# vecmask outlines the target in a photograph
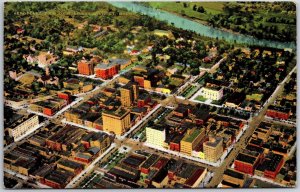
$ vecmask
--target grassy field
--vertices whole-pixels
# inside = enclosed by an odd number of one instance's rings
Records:
[[[200,95],[196,97],[196,100],[203,102],[204,102],[208,99],[205,98],[201,95]]]
[[[149,2],[148,5],[154,8],[162,9],[163,10],[174,13],[178,14],[182,14],[183,13],[187,15],[185,16],[196,18],[200,20],[206,21],[209,19],[209,15],[213,15],[218,14],[222,12],[223,4],[223,2],[187,2],[189,6],[185,8],[183,5],[183,2],[178,3],[174,2]],[[193,9],[194,4],[198,7],[202,6],[204,8],[206,12],[205,13],[201,13],[193,10]]]

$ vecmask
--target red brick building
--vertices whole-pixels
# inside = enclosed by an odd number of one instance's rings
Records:
[[[94,66],[92,62],[89,62],[85,60],[82,60],[78,62],[78,70],[79,74],[86,75],[90,75],[94,74]]]
[[[266,157],[265,161],[262,163],[262,167],[265,168],[264,172],[264,176],[271,179],[275,179],[281,168],[284,162],[284,159],[282,155],[277,154],[273,153],[269,153]]]
[[[266,114],[266,115],[270,117],[275,118],[286,120],[289,118],[291,111],[290,109],[284,107],[274,106],[270,106],[267,111]]]
[[[171,141],[169,147],[170,145],[170,150],[176,151],[180,151],[180,142],[183,137],[183,135],[179,135],[177,136],[172,140]]]
[[[248,152],[246,153],[242,152],[241,154],[240,152],[234,162],[234,169],[236,170],[244,173],[253,175],[255,170],[255,169],[260,161],[260,154],[253,152]]]
[[[51,108],[44,107],[43,109],[43,113],[46,115],[51,116],[56,112]]]
[[[139,95],[138,102],[137,103],[138,107],[144,107],[146,105],[150,102],[151,102],[151,96],[147,94],[141,94],[143,95]]]
[[[68,105],[71,101],[71,95],[69,93],[65,92],[59,92],[58,94],[58,98],[60,98],[66,100],[68,103]]]
[[[144,87],[144,77],[140,76],[134,76],[134,81],[138,83],[140,87]]]
[[[114,75],[118,74],[118,73],[120,69],[120,65],[115,63],[110,63],[106,64],[102,63],[103,64],[100,64],[95,67],[95,71],[96,77],[99,77],[103,79],[109,79],[113,77]]]

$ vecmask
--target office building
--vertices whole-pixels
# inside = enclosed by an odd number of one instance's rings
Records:
[[[209,139],[209,141],[204,142],[203,147],[205,158],[208,161],[214,162],[218,161],[221,156],[222,156],[223,152],[223,139],[220,137],[216,137],[210,136]]]
[[[127,131],[129,129],[130,125],[130,112],[127,110],[123,108],[120,108],[115,111],[106,111],[102,112],[103,128],[104,131],[112,132],[116,134],[117,135],[121,135]]]

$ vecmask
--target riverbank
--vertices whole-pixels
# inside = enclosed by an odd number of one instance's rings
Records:
[[[258,39],[254,37],[246,35],[241,34],[237,34],[207,26],[201,23],[170,13],[165,11],[152,8],[146,7],[142,5],[131,2],[108,2],[112,5],[119,8],[124,8],[130,11],[137,13],[141,13],[148,16],[155,18],[162,21],[166,21],[168,23],[173,25],[178,28],[193,31],[200,35],[227,41],[231,43],[238,43],[247,45],[252,46],[258,46],[276,48],[280,49],[284,49],[289,48],[295,50],[296,48],[296,42],[284,42],[272,41],[264,39]]]

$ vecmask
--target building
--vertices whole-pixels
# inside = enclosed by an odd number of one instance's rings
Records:
[[[225,103],[225,106],[235,108],[239,107],[241,104],[246,98],[246,97],[245,93],[241,92],[242,93],[238,92],[235,92],[229,96]]]
[[[216,100],[220,100],[223,96],[223,88],[219,86],[213,87],[215,86],[210,86],[212,87],[204,87],[202,90],[203,97],[207,99]]]
[[[164,126],[162,125],[155,125],[152,127],[146,127],[146,142],[153,145],[163,147],[166,139],[166,131]]]
[[[255,173],[261,171],[259,172],[263,172],[263,176],[267,178],[274,179],[275,179],[277,175],[282,167],[284,162],[284,158],[282,155],[269,152],[266,156],[263,162],[256,168]]]
[[[99,148],[101,153],[102,153],[110,146],[111,142],[111,141],[108,134],[100,132],[96,133],[92,132],[90,132],[86,135],[82,137],[81,142],[84,146],[87,149],[91,147],[95,147]]]
[[[90,82],[85,82],[78,80],[80,79],[73,78],[71,78],[63,82],[63,85],[65,89],[65,92],[69,92],[71,95],[75,95],[80,93],[84,93],[92,90],[93,88],[93,84]]]
[[[257,137],[259,139],[263,140],[265,142],[267,141],[272,131],[272,125],[269,123],[261,122],[263,123],[260,123],[258,128],[256,129],[254,133]]]
[[[104,131],[112,132],[116,134],[117,135],[121,135],[129,129],[131,120],[130,117],[130,111],[127,110],[123,108],[120,108],[115,111],[106,111],[102,112],[103,128]]]
[[[93,75],[94,73],[94,66],[93,62],[89,62],[86,60],[82,60],[78,62],[78,66],[77,66],[79,74],[86,75]]]
[[[150,158],[149,156],[148,158],[141,166],[140,171],[141,169],[141,173],[146,174],[148,174],[150,170],[150,167],[155,163],[156,163],[159,158],[159,156],[155,154],[151,154]]]
[[[67,105],[68,102],[66,100],[58,98],[54,98],[43,101],[41,101],[34,103],[33,103],[29,105],[29,109],[30,109],[37,112],[42,113],[45,115],[50,116],[52,116],[58,111],[62,108]]]
[[[62,159],[58,161],[57,166],[58,168],[63,169],[67,171],[71,172],[77,175],[78,174],[83,170],[84,166],[83,164],[75,162],[76,161],[72,161],[67,159]]]
[[[242,173],[230,168],[225,170],[223,175],[223,179],[221,183],[221,187],[224,188],[249,188],[254,187],[254,179],[250,178],[248,178]]]
[[[245,150],[240,153],[239,153],[234,162],[234,169],[236,170],[244,173],[253,175],[255,170],[261,159],[262,158],[261,153],[254,151],[250,151],[252,150],[245,149]]]
[[[133,104],[133,102],[137,100],[139,95],[139,90],[138,85],[139,84],[130,82],[125,85],[126,86],[121,87],[120,91],[121,97],[121,102],[122,106],[129,107]]]
[[[208,141],[204,142],[203,145],[203,149],[205,157],[205,159],[209,161],[214,162],[218,161],[221,156],[222,156],[223,152],[223,139],[220,137],[216,137],[210,136]]]
[[[200,129],[195,128],[187,130],[187,132],[180,142],[180,152],[186,154],[191,155],[193,150],[194,150],[198,143],[203,139],[204,139],[205,135],[205,129]]]
[[[17,114],[13,114],[11,118],[7,121],[5,121],[4,126],[6,130],[7,128],[10,138],[11,136],[14,140],[15,141],[30,131],[35,128],[39,125],[39,119],[37,115],[31,114],[27,116],[25,116]]]
[[[65,187],[72,179],[75,175],[71,172],[61,169],[57,169],[52,171],[51,170],[50,174],[46,175],[43,184],[44,182],[44,184],[56,189],[60,189],[65,188]]]
[[[38,56],[36,58],[37,62],[39,67],[44,68],[48,67],[48,66],[53,64],[57,62],[58,58],[53,53],[47,52],[40,52]]]
[[[70,126],[67,126],[60,128],[57,132],[46,139],[46,146],[51,149],[57,151],[69,151],[70,149],[71,148],[76,147],[79,142],[80,144],[81,139],[86,132],[85,130],[75,127]]]
[[[291,114],[291,109],[289,108],[287,108],[279,106],[275,106],[271,105],[270,107],[269,105],[268,111],[267,109],[266,115],[269,117],[281,119],[285,120],[289,120],[288,119]]]
[[[109,79],[113,77],[114,75],[118,74],[118,73],[120,69],[120,65],[118,61],[114,60],[110,60],[107,62],[102,63],[98,64],[95,68],[95,71],[96,77],[99,77],[103,79]]]

